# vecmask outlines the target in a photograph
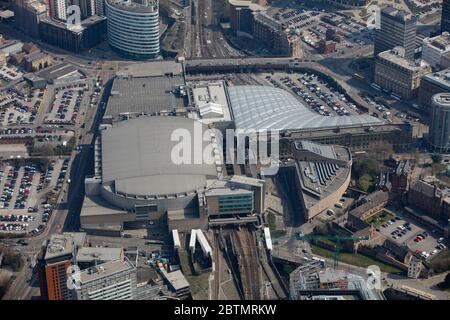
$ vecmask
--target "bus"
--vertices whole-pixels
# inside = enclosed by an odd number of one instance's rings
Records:
[[[401,100],[401,96],[397,95],[398,94],[391,93],[391,97],[399,101]]]
[[[374,89],[378,91],[381,91],[381,87],[378,85],[374,83],[370,83],[372,84],[370,86]]]
[[[353,77],[359,80],[364,80],[365,78],[365,76],[358,73],[356,73],[352,76],[355,76]]]
[[[164,241],[160,240],[149,240],[144,243],[147,245],[163,245],[164,243]]]

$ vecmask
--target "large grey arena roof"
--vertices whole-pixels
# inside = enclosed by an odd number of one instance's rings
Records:
[[[366,126],[383,124],[383,122],[376,118],[368,115],[335,116],[322,116],[310,110],[290,93],[284,90],[267,86],[257,86],[248,85],[244,86],[233,86],[228,88],[229,96],[237,129],[272,130],[309,130],[339,127]]]
[[[194,120],[181,117],[160,116],[162,117],[140,117],[117,123],[112,127],[102,132],[101,140],[102,152],[102,184],[111,187],[115,192],[131,196],[135,195],[142,196],[159,196],[188,193],[193,192],[204,187],[207,179],[217,178],[215,164],[210,165],[205,163],[197,164],[191,159],[191,164],[175,164],[171,158],[172,148],[180,142],[171,140],[171,136],[174,130],[179,129],[185,130],[191,134],[191,148],[194,141]],[[203,142],[203,148],[210,142]],[[206,128],[198,122],[198,125],[203,126],[203,133]],[[200,142],[203,136],[199,136]]]

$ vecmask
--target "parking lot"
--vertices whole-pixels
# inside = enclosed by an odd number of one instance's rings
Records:
[[[32,124],[35,120],[42,102],[42,98],[44,94],[44,90],[34,89],[22,84],[10,88],[0,95],[0,106],[1,110],[0,117],[0,125],[3,126],[23,124]]]
[[[46,115],[44,121],[46,123],[71,124],[75,124],[77,116],[79,112],[81,103],[83,96],[84,91],[84,87],[76,86],[70,88],[61,89],[59,88],[55,89],[55,95],[49,111]]]
[[[403,218],[396,216],[381,225],[376,229],[383,235],[390,240],[395,242],[400,245],[405,245],[412,251],[418,254],[424,258],[429,259],[440,251],[443,247],[439,248],[437,236],[435,236],[428,231],[408,220]]]
[[[69,158],[64,159],[56,159],[49,161],[48,165],[33,163],[22,164],[16,163],[3,163],[0,173],[0,232],[25,233],[38,233],[48,221],[52,211],[51,207],[47,202],[47,196],[51,191],[58,193],[61,189],[67,171]]]
[[[15,81],[21,79],[23,75],[23,73],[19,71],[17,67],[10,65],[5,65],[0,68],[0,79],[1,79],[7,82]]]
[[[325,116],[344,116],[360,114],[360,112],[355,104],[349,102],[343,93],[338,91],[335,87],[327,83],[316,75],[312,74],[304,73],[286,74],[278,73],[274,75],[265,74],[265,79],[273,85],[273,86],[282,88],[294,94],[302,103],[313,111]]]
[[[366,22],[355,17],[349,16],[339,12],[328,12],[327,8],[321,9],[304,6],[300,3],[292,2],[287,2],[275,7],[270,7],[266,12],[276,20],[280,21],[291,33],[301,35],[302,41],[310,46],[314,50],[318,49],[318,44],[321,39],[326,39],[327,30],[329,30],[335,35],[332,39],[337,41],[337,51],[344,53],[354,47],[372,44],[374,40],[374,33],[373,29],[369,28]]]

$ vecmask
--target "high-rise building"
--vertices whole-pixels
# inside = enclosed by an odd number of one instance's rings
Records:
[[[77,5],[80,7],[81,19],[85,19],[96,14],[96,1],[94,0],[72,0],[72,4]]]
[[[395,47],[400,46],[405,48],[405,58],[412,60],[414,57],[416,30],[416,26],[417,20],[415,16],[404,11],[393,8],[388,6],[381,9],[380,16],[380,26],[375,32],[374,54],[377,55],[382,52],[392,49]]]
[[[38,258],[37,265],[41,295],[42,298],[49,300],[67,300],[71,299],[71,295],[67,285],[67,271],[71,265],[75,248],[74,237],[69,234],[64,234],[60,235],[53,235],[46,245],[44,245]]]
[[[444,31],[450,32],[450,0],[443,0],[442,6],[441,25],[441,31],[444,32],[446,32]]]
[[[136,268],[126,257],[125,259],[112,261],[101,264],[87,269],[79,273],[79,282],[73,290],[73,295],[76,300],[132,300],[136,299],[137,282],[136,275]]]
[[[101,16],[105,16],[106,12],[105,11],[105,0],[94,0],[95,6],[95,14]]]
[[[106,0],[105,4],[107,21],[108,37],[109,46],[118,52],[128,57],[138,59],[148,59],[157,58],[160,53],[159,9],[159,0],[132,0],[128,1],[122,0]]]
[[[431,120],[431,124],[429,132],[429,142],[433,149],[438,152],[444,153],[450,150],[450,93],[441,93],[433,96],[432,101],[432,107],[433,105]]]
[[[65,21],[67,20],[67,8],[69,4],[67,0],[49,0],[49,16],[53,18],[58,20]]]

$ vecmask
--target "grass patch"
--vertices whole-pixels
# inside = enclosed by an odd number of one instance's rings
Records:
[[[268,212],[266,215],[266,223],[270,230],[271,236],[273,238],[279,238],[285,236],[287,232],[285,231],[287,230],[277,230],[276,223],[276,217],[274,213],[272,212]]]
[[[185,276],[186,279],[190,285],[190,287],[191,293],[194,299],[205,300],[209,299],[208,295],[209,289],[209,281],[208,281],[210,273],[201,273],[203,274],[195,275]]]
[[[284,230],[273,230],[275,231],[271,231],[271,237],[274,238],[279,238],[285,236],[287,232]]]
[[[339,261],[344,263],[366,268],[371,265],[375,265],[379,266],[382,272],[393,273],[402,273],[402,270],[393,266],[386,264],[364,255],[360,254],[353,254],[349,253],[341,252]],[[311,244],[311,250],[313,254],[327,258],[334,259],[335,253],[326,249],[316,246]]]
[[[378,227],[385,222],[390,220],[395,217],[394,216],[386,211],[385,210],[381,210],[381,211],[377,213],[373,216],[369,218],[366,220],[364,221],[370,224],[375,224],[373,225],[377,228]]]
[[[275,213],[269,212],[266,215],[266,221],[267,225],[271,231],[277,230],[276,229],[276,218],[274,214]]]

